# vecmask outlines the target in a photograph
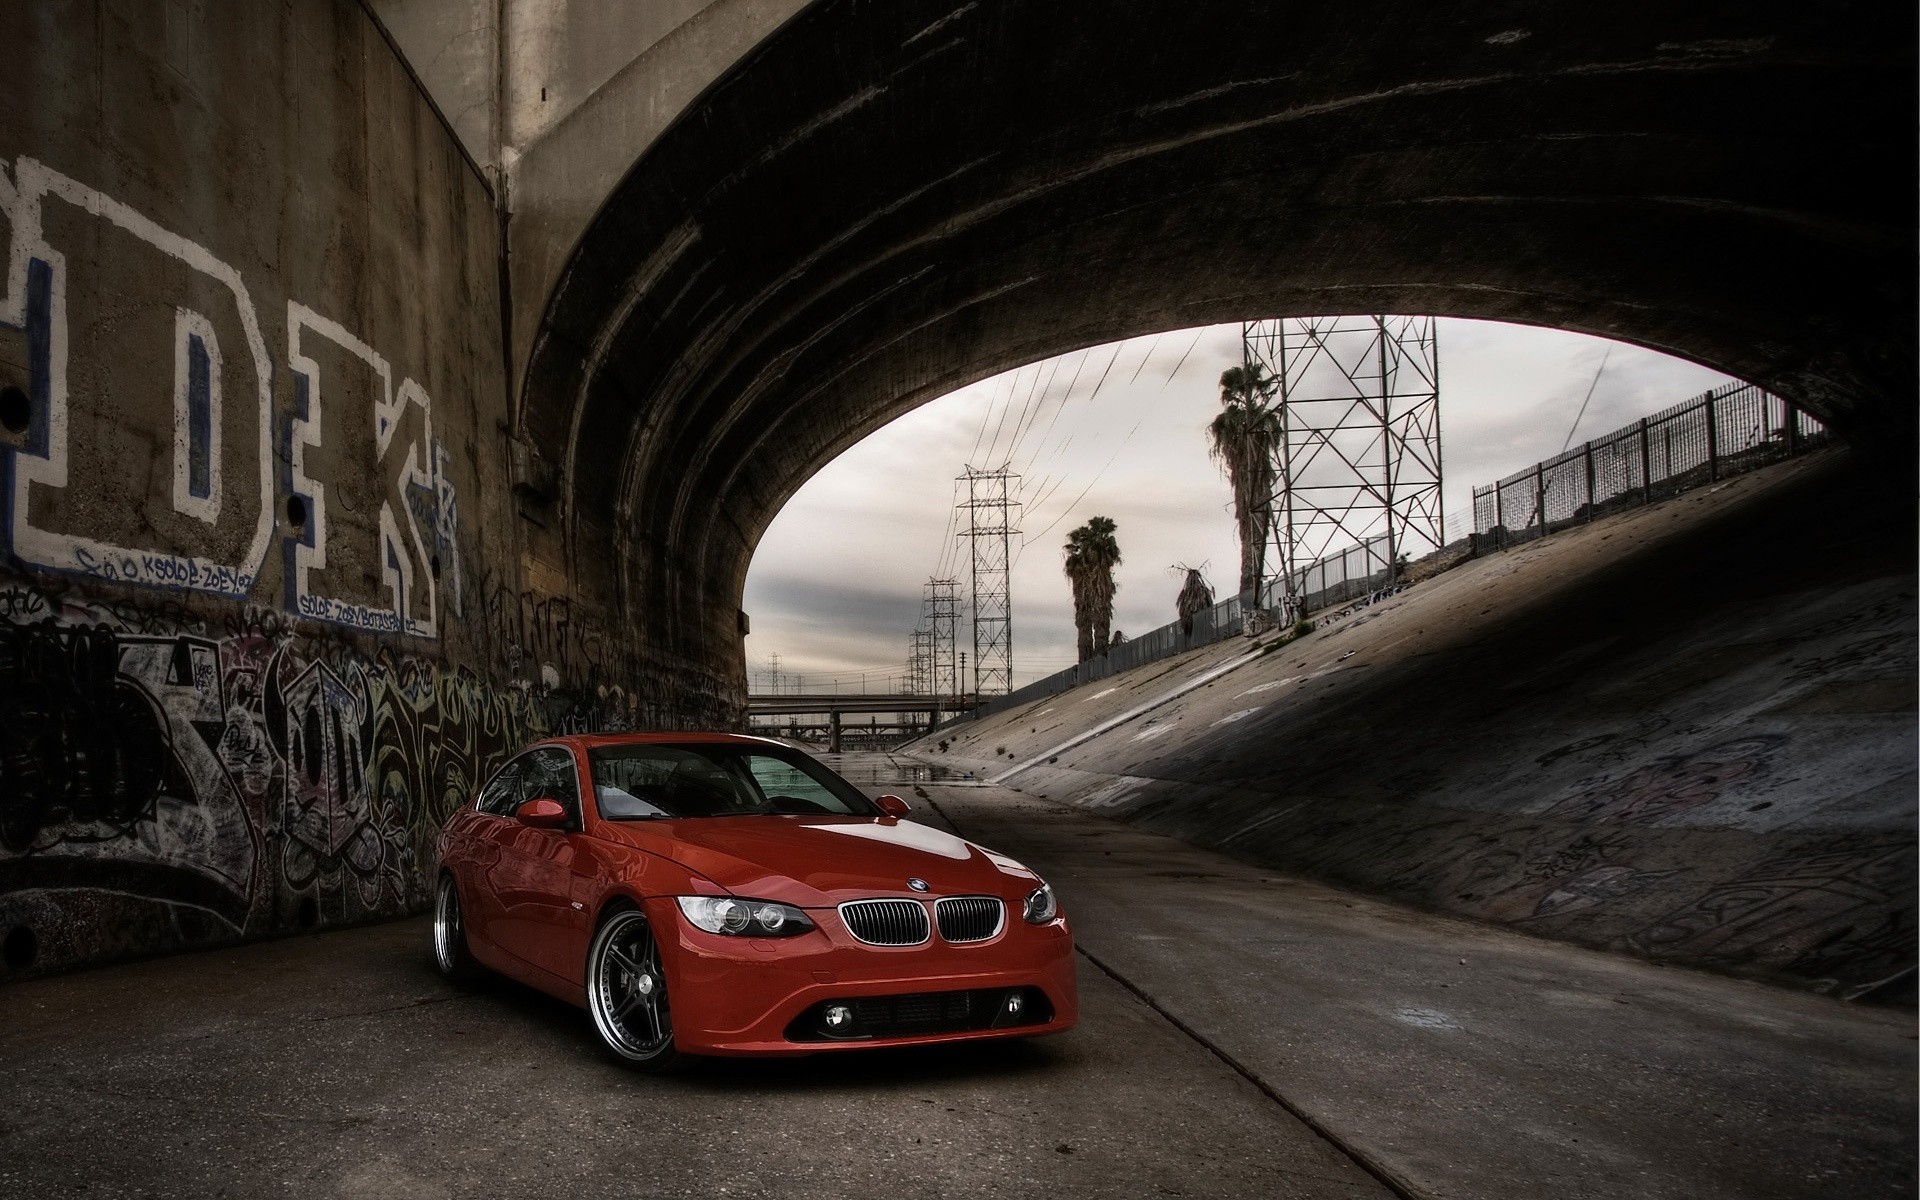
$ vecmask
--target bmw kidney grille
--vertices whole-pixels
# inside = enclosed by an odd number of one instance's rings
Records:
[[[842,904],[838,908],[842,919],[855,938],[868,944],[890,946],[918,945],[929,940],[930,932],[926,907],[917,901],[900,899],[853,900]]]
[[[990,939],[999,932],[1004,916],[1004,905],[999,898],[985,896],[965,896],[940,899],[935,906],[939,931],[943,940],[950,943],[976,942]]]

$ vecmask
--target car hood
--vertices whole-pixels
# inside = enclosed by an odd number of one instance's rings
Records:
[[[601,837],[672,859],[735,895],[818,909],[862,897],[920,895],[908,886],[909,877],[926,881],[929,896],[990,893],[1016,902],[1037,883],[1034,874],[1014,861],[939,830],[909,820],[859,817],[740,816],[601,823]]]

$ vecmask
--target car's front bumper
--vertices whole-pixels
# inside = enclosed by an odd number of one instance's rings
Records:
[[[954,945],[935,939],[916,947],[872,946],[855,940],[832,910],[808,910],[818,928],[796,937],[773,939],[739,938],[708,934],[690,926],[671,899],[648,901],[648,916],[659,937],[668,983],[676,1046],[685,1052],[715,1055],[774,1055],[1043,1035],[1065,1031],[1077,1022],[1077,992],[1072,937],[1064,917],[1040,926],[1026,925],[1014,913],[993,940]],[[823,1002],[879,996],[1034,988],[1045,997],[1045,1020],[983,1028],[801,1039],[790,1036],[790,1025]]]

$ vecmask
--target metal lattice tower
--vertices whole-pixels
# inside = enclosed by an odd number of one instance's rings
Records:
[[[931,674],[931,653],[930,648],[932,635],[930,630],[923,629],[912,632],[907,675],[902,691],[907,694],[919,696],[928,694]]]
[[[1263,368],[1275,383],[1278,423],[1269,564],[1291,613],[1299,612],[1306,569],[1330,553],[1355,544],[1364,548],[1368,570],[1395,581],[1400,560],[1440,548],[1444,538],[1437,336],[1434,317],[1342,316],[1253,322],[1243,325],[1243,356],[1247,369]]]
[[[928,683],[931,695],[958,696],[962,687],[957,659],[956,629],[959,610],[956,579],[930,579],[926,585],[924,611],[930,637],[929,653],[930,658]]]
[[[962,477],[967,487],[967,499],[961,503],[969,517],[963,535],[970,543],[973,625],[973,691],[976,696],[1000,695],[1012,690],[1013,628],[1009,582],[1011,538],[1020,531],[1013,528],[1013,509],[1018,505],[1012,485],[1019,477],[1004,466],[996,470],[977,470],[969,466]]]

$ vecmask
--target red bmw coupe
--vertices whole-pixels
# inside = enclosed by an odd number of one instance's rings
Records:
[[[442,830],[433,933],[436,966],[451,979],[470,980],[487,967],[587,1009],[604,1045],[630,1065],[660,1070],[692,1055],[778,1054],[1048,1034],[1074,1026],[1077,1004],[1071,932],[1048,885],[1017,862],[905,817],[909,805],[892,795],[874,801],[811,757],[779,742],[727,733],[567,736],[538,743],[507,763]]]

